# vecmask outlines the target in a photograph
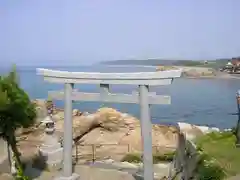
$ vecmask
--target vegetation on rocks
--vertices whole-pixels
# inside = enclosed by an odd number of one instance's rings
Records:
[[[156,164],[162,162],[168,162],[173,161],[173,160],[175,153],[176,152],[169,152],[167,153],[159,153],[153,154],[153,163]],[[138,163],[143,162],[142,155],[141,153],[129,153],[127,154],[123,157],[121,161],[124,162],[124,161],[132,163]]]
[[[142,162],[142,155],[139,153],[129,153],[127,154],[123,157],[121,161],[123,162],[138,163]]]
[[[10,74],[0,76],[0,130],[1,136],[8,144],[11,148],[13,152],[15,158],[19,176],[18,179],[27,179],[23,175],[23,167],[22,163],[20,159],[20,154],[17,148],[17,142],[16,138],[15,133],[18,128],[26,128],[34,124],[34,121],[36,116],[35,107],[31,102],[28,96],[24,91],[24,90],[20,88],[18,81],[17,75],[15,69],[14,69],[8,73]]]

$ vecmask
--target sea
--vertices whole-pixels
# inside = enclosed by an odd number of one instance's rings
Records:
[[[179,122],[185,122],[200,125],[207,125],[213,127],[217,127],[222,129],[235,127],[238,119],[237,112],[236,92],[240,87],[240,79],[196,79],[176,78],[171,85],[165,86],[159,86],[151,87],[149,91],[154,91],[158,94],[171,96],[171,105],[151,105],[151,119],[154,124],[166,124],[173,125]],[[21,87],[29,94],[31,99],[46,99],[48,96],[48,91],[53,90],[63,90],[63,85],[59,84],[52,84],[45,82],[41,76],[37,75],[36,71],[36,67],[21,67],[17,69]],[[84,72],[140,72],[155,71],[155,67],[147,66],[118,66],[96,65],[91,66],[57,67],[38,67],[51,69]],[[128,113],[139,118],[140,114],[140,109],[138,104],[122,104],[93,102],[84,102],[80,101],[73,103],[73,108],[79,109],[82,112],[94,112],[101,107],[112,107],[124,113]],[[111,92],[131,93],[133,90],[137,90],[137,87],[132,85],[112,85],[110,88]],[[80,91],[87,92],[99,92],[99,86],[95,85],[84,85],[86,84],[74,86]],[[57,107],[63,108],[65,102],[61,101],[54,101]],[[9,70],[5,68],[0,68],[0,73],[4,73]]]

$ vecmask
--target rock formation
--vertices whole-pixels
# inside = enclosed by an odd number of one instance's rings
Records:
[[[83,145],[81,146],[78,145],[78,150],[82,155],[87,154],[91,151],[92,145],[93,143],[96,147],[97,155],[104,157],[108,157],[115,158],[114,155],[119,154],[119,157],[129,152],[142,152],[142,145],[141,132],[140,121],[131,115],[122,113],[114,109],[110,108],[100,108],[96,113],[78,116],[73,116],[73,138],[75,143]],[[171,151],[175,149],[177,145],[177,128],[161,125],[153,125],[152,132],[154,151]],[[61,133],[63,130],[64,121],[63,120],[64,112],[59,112],[53,116],[56,122],[56,130]]]
[[[216,131],[214,132],[218,132],[221,130],[215,127],[212,128],[207,126],[200,126],[194,125],[187,123],[182,122],[178,122],[178,125],[181,132],[185,134],[186,139],[191,140],[195,139],[195,138],[205,134],[210,133]]]
[[[140,121],[136,118],[128,114],[122,113],[114,109],[110,108],[100,108],[94,114],[82,113],[76,109],[73,110],[73,139],[76,145],[73,153],[79,152],[84,157],[88,154],[92,154],[93,144],[98,155],[102,157],[109,157],[113,158],[113,154],[122,154],[121,156],[129,152],[142,152],[142,147],[141,130]],[[173,126],[159,125],[154,124],[152,127],[152,140],[154,148],[153,149],[154,152],[158,151],[162,152],[166,151],[173,150],[177,147],[178,128]],[[179,123],[178,125],[182,132],[185,132],[187,137],[190,139],[203,134],[212,130],[206,127],[201,126],[197,126],[185,123]],[[64,111],[60,109],[55,109],[54,112],[53,118],[55,122],[56,133],[60,136],[64,135],[63,134],[64,126]],[[40,102],[36,102],[40,107],[44,108],[44,103]]]

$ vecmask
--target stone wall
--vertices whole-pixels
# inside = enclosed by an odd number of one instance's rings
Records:
[[[178,177],[183,180],[189,180],[195,177],[195,170],[197,169],[198,161],[198,157],[197,150],[195,145],[191,140],[187,140],[184,134],[180,132],[179,136],[178,149],[177,147],[175,162],[174,160],[175,173],[178,174]]]
[[[181,180],[187,180],[196,179],[196,172],[200,158],[201,153],[202,152],[198,151],[197,147],[194,142],[194,139],[205,134],[213,132],[217,132],[221,131],[217,128],[212,128],[205,126],[199,126],[186,123],[178,123],[179,130],[178,139],[178,144],[174,161],[174,170],[173,174],[178,176]]]

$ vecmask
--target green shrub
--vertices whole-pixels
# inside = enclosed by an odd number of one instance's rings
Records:
[[[17,173],[15,177],[15,180],[30,180],[30,178],[28,176],[24,175],[24,171],[26,167],[26,164],[23,163],[21,168],[17,167]]]
[[[163,153],[165,154],[159,153],[153,154],[153,163],[155,164],[161,162],[166,162],[166,161],[168,162],[173,160],[174,158],[175,152],[171,152],[167,153]],[[142,154],[138,153],[129,153],[127,154],[123,157],[121,161],[123,162],[124,161],[132,163],[139,163],[143,161],[142,158]]]
[[[169,162],[173,161],[175,154],[175,152],[170,152],[168,153],[162,154],[158,153],[153,155],[153,163],[157,163],[165,161]]]
[[[36,112],[35,105],[31,101],[27,93],[21,88],[19,83],[19,79],[17,75],[16,67],[13,68],[9,73],[4,75],[0,75],[0,133],[0,137],[6,141],[10,147],[13,153],[15,159],[16,165],[18,172],[18,179],[28,179],[23,174],[23,168],[17,144],[16,131],[18,129],[31,127],[35,122],[36,116]]]
[[[142,159],[141,154],[137,153],[129,153],[127,154],[123,157],[121,161],[124,162],[124,161],[132,163],[138,163],[142,162]]]
[[[203,165],[199,167],[197,174],[197,179],[200,180],[223,180],[225,176],[225,174],[222,169],[222,168],[218,166],[213,164],[214,165],[207,165],[204,163]]]
[[[196,176],[198,180],[220,180],[224,179],[226,175],[223,168],[214,161],[212,160],[211,159],[208,155],[204,154],[203,154],[201,159],[198,165],[196,173]]]
[[[199,160],[196,172],[196,176],[198,180],[223,180],[227,175],[225,171],[225,168],[215,159],[224,158],[225,160],[225,155],[228,154],[227,149],[233,146],[234,138],[235,138],[232,133],[233,132],[214,132],[205,135],[199,138],[198,137],[196,142],[197,146],[197,150],[199,154]],[[225,145],[227,148],[226,150]]]

